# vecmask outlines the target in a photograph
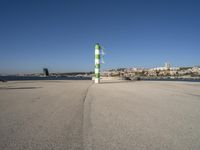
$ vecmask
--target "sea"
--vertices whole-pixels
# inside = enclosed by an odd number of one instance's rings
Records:
[[[92,80],[92,78],[90,77],[84,77],[80,76],[76,77],[57,77],[51,76],[47,77],[33,76],[0,76],[0,80],[5,81],[14,81],[29,80]]]

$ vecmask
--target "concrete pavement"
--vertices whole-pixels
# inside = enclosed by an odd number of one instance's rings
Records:
[[[86,95],[88,89],[92,82],[93,81],[20,81],[16,82],[0,83],[0,149],[3,150],[66,150],[82,150],[83,148],[83,130],[83,102]]]
[[[110,83],[108,82],[97,85],[98,84],[92,85],[87,96],[84,109],[84,134],[84,144],[85,150],[165,150],[200,150],[200,83],[155,81],[122,82],[117,81]]]
[[[119,81],[105,81],[100,84],[92,84],[92,81],[19,81],[15,82],[0,83],[0,150],[44,150],[48,149],[57,150],[137,150],[196,150],[200,150],[200,83],[185,82],[153,81],[137,81],[133,82]]]

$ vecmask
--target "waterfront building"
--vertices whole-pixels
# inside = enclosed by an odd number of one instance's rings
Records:
[[[49,76],[49,73],[48,68],[43,68],[43,73],[45,77]]]

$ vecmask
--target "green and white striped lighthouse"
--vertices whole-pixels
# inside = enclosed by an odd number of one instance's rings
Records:
[[[95,48],[95,83],[100,83],[100,50],[101,48],[99,44],[100,43],[96,43]]]

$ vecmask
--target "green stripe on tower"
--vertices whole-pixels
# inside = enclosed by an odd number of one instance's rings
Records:
[[[100,54],[96,54],[95,57],[95,59],[100,59]]]
[[[96,78],[100,78],[100,73],[96,73],[95,76]]]
[[[100,68],[100,64],[96,64],[95,67],[96,68]]]
[[[99,43],[96,43],[95,48],[96,49],[100,50],[100,46]]]

